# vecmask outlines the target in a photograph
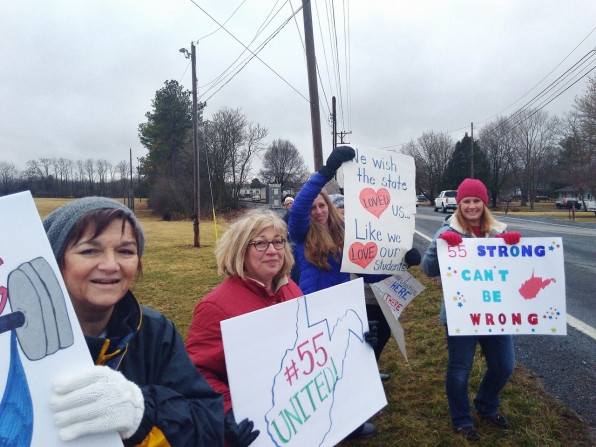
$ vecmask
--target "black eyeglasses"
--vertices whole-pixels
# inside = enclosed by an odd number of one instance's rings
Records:
[[[261,240],[248,243],[248,245],[253,245],[256,250],[259,251],[266,251],[269,247],[269,245],[273,245],[273,246],[276,250],[280,250],[284,248],[285,246],[286,240],[284,239],[275,239],[277,240],[269,241]]]

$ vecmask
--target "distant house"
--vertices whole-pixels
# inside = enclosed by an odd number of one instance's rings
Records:
[[[253,196],[258,195],[262,197],[266,196],[267,187],[265,186],[264,186],[260,188],[241,188],[239,192],[240,196],[240,198],[252,198]]]
[[[580,195],[578,191],[574,187],[570,186],[568,186],[555,190],[558,196],[557,198],[575,198],[580,199]],[[582,195],[581,199],[588,201],[594,200],[594,197],[591,191],[587,191]]]

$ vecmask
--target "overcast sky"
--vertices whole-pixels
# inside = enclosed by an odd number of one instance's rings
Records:
[[[307,73],[302,41],[303,23],[302,11],[273,37],[273,33],[302,5],[300,0],[285,1],[265,0],[27,0],[17,1],[0,0],[0,109],[0,158],[24,170],[26,161],[43,157],[64,157],[72,160],[105,159],[113,163],[128,159],[130,148],[134,159],[147,153],[138,140],[138,125],[144,122],[156,92],[170,79],[192,89],[190,63],[179,50],[197,41],[197,74],[200,98],[208,101],[204,116],[208,119],[221,107],[239,108],[250,121],[269,129],[268,142],[280,138],[290,140],[301,151],[309,168],[313,168],[313,158]],[[497,116],[513,113],[596,47],[596,0],[438,0],[434,1],[366,0],[335,1],[340,83],[333,81],[333,54],[330,43],[327,14],[330,2],[318,0],[311,5],[315,30],[315,49],[322,81],[319,86],[324,158],[331,148],[331,128],[327,121],[332,95],[338,96],[339,131],[352,132],[346,138],[353,146],[397,149],[427,131],[448,132],[459,141],[474,121],[475,132]],[[210,89],[211,83],[240,57],[245,63],[248,55],[242,51],[258,35],[250,49],[271,38],[267,46],[232,77]],[[559,117],[570,110],[575,96],[585,93],[586,77],[543,109]],[[261,27],[276,4],[279,12],[267,27]],[[349,6],[349,15],[343,11],[343,5]]]

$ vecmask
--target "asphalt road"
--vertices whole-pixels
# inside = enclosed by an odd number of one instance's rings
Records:
[[[569,223],[556,221],[552,218],[514,215],[497,215],[498,220],[508,223],[508,230],[521,232],[524,237],[542,237],[553,236],[562,237],[565,261],[567,324],[567,336],[520,335],[514,337],[517,362],[533,370],[543,381],[544,388],[580,415],[596,432],[596,287],[594,283],[596,279],[596,224]],[[414,245],[423,254],[435,232],[447,215],[433,212],[433,208],[420,206],[417,211]]]

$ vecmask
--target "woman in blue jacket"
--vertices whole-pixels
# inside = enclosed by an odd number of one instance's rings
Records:
[[[301,273],[299,287],[306,294],[347,282],[351,279],[349,273],[340,271],[344,234],[343,219],[332,202],[327,192],[323,189],[326,183],[331,180],[342,163],[355,157],[355,150],[348,146],[339,146],[332,152],[324,166],[308,180],[295,198],[289,216],[289,230],[290,238],[295,247],[295,257]]]
[[[344,161],[351,160],[355,155],[354,149],[348,146],[339,146],[331,154],[323,167],[309,179],[296,196],[289,215],[289,230],[290,238],[294,246],[295,257],[300,270],[299,286],[304,294],[311,293],[349,281],[350,273],[340,271],[344,236],[343,218],[324,189],[325,184],[332,179],[338,169]],[[369,437],[375,435],[377,431],[374,425],[367,422],[360,426],[350,437]],[[371,331],[376,333],[376,327],[371,327]],[[376,345],[376,337],[375,342],[370,344]]]

